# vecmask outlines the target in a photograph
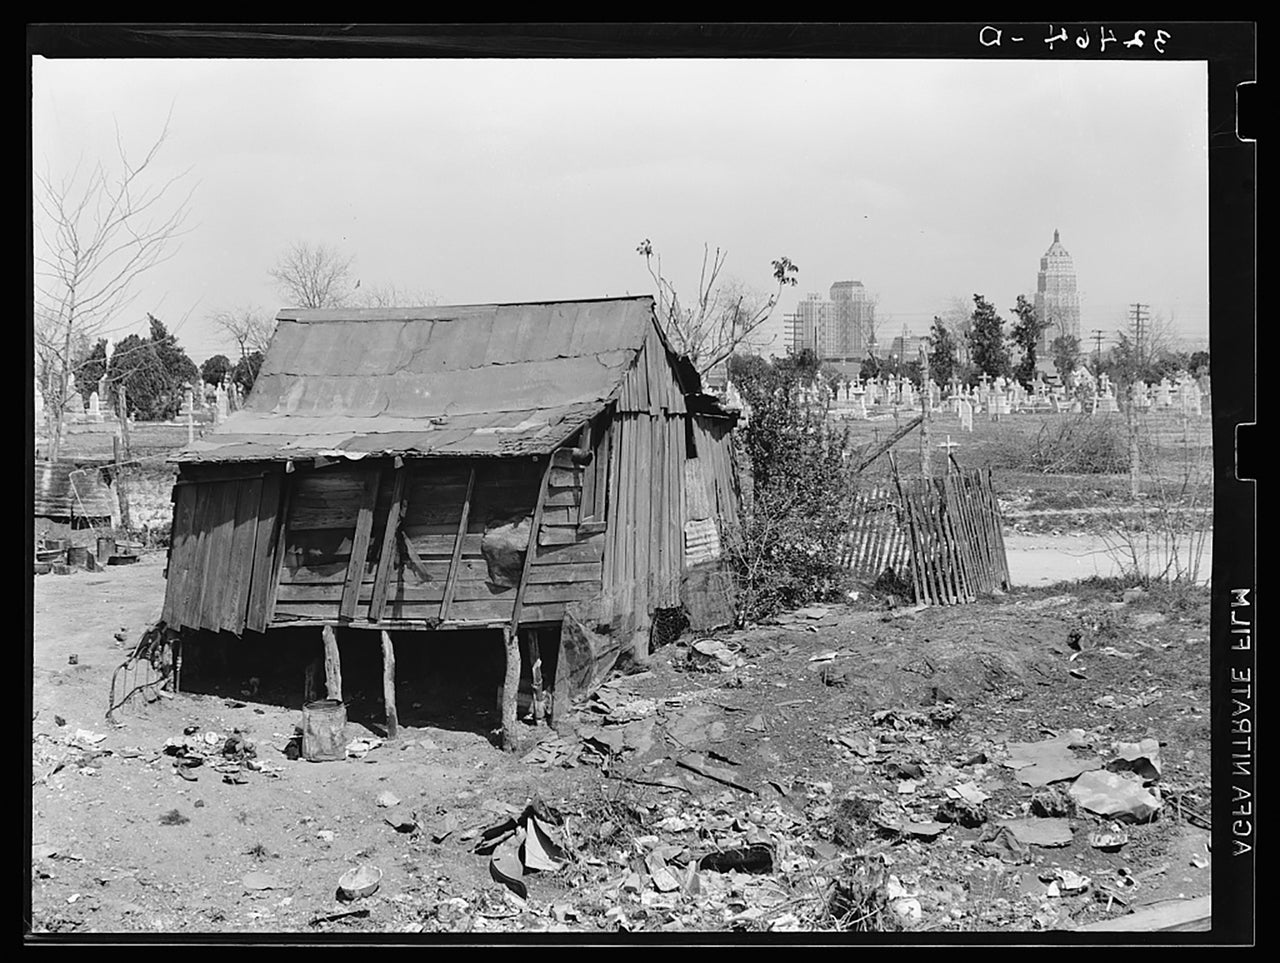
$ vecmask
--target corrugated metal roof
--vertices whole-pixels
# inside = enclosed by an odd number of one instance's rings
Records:
[[[176,461],[276,460],[325,454],[358,457],[368,454],[452,456],[500,456],[544,453],[555,448],[612,399],[655,325],[651,297],[585,301],[382,309],[282,310],[261,371],[244,409],[232,415],[219,428],[174,456]]]

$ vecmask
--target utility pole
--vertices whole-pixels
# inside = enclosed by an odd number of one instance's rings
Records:
[[[931,409],[929,394],[929,387],[931,382],[928,352],[923,345],[919,350],[919,358],[922,374],[921,396],[922,408],[921,445],[920,451],[922,476],[926,478],[932,477],[931,465],[930,424]]]
[[[1100,373],[1100,366],[1101,342],[1104,332],[1102,329],[1094,329],[1092,331],[1095,341],[1095,377]]]
[[[1147,311],[1150,306],[1139,303],[1132,303],[1130,315],[1134,333],[1135,349],[1134,354],[1136,362],[1141,365],[1145,362],[1142,350],[1144,327],[1147,321]]]

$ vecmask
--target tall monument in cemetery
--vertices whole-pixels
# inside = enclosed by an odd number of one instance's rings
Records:
[[[1050,321],[1042,336],[1041,352],[1046,357],[1053,339],[1063,334],[1080,337],[1080,315],[1076,272],[1070,255],[1060,242],[1059,231],[1055,229],[1052,243],[1041,259],[1034,304],[1039,317]]]

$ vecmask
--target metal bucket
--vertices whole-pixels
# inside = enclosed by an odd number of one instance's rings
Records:
[[[101,562],[105,563],[116,551],[116,543],[114,538],[107,536],[99,536],[97,540],[96,551],[97,559]]]
[[[67,564],[76,567],[84,567],[87,563],[88,551],[87,547],[81,546],[73,546],[67,549]]]
[[[335,761],[345,759],[345,728],[347,719],[345,702],[326,699],[308,703],[303,706],[302,756],[309,761]]]

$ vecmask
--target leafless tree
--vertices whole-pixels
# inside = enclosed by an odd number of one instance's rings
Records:
[[[68,174],[58,178],[51,172],[35,175],[34,205],[35,267],[35,339],[38,362],[45,374],[41,388],[50,417],[50,458],[57,459],[62,443],[62,414],[71,395],[76,370],[93,342],[119,332],[122,314],[137,296],[136,285],[140,277],[175,254],[187,220],[194,186],[182,193],[189,170],[157,183],[152,177],[154,160],[169,134],[168,117],[161,132],[139,160],[130,160],[117,127],[116,140],[119,170],[111,170],[99,161],[85,174],[79,164]]]
[[[438,297],[432,291],[416,288],[401,287],[393,283],[366,285],[360,288],[360,282],[356,281],[358,289],[351,299],[357,306],[370,308],[416,307],[438,304]]]
[[[215,313],[210,320],[234,339],[239,347],[241,360],[246,360],[249,354],[256,351],[264,354],[274,331],[274,321],[261,309],[254,307],[240,307]]]
[[[351,283],[354,258],[326,245],[296,242],[285,252],[268,272],[293,307],[310,308],[327,308],[341,306],[346,303],[355,290]]]
[[[879,293],[867,295],[866,304],[866,315],[863,323],[864,331],[864,343],[868,349],[873,345],[878,345],[877,334],[881,328],[883,318],[877,316],[876,310],[880,299]]]
[[[688,357],[701,374],[705,374],[732,355],[770,316],[785,286],[795,286],[798,267],[785,257],[772,261],[773,276],[778,288],[760,304],[739,282],[731,284],[720,278],[728,253],[717,247],[713,252],[704,244],[704,254],[695,301],[691,307],[682,304],[675,287],[662,273],[661,260],[647,237],[636,249],[646,260],[646,266],[655,285],[658,319],[676,351]]]
[[[945,308],[938,316],[946,327],[955,337],[957,356],[957,362],[967,365],[971,361],[968,335],[972,325],[973,299],[960,296],[953,296],[948,301]]]

